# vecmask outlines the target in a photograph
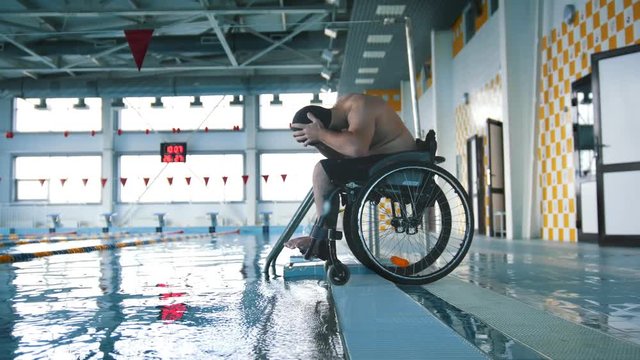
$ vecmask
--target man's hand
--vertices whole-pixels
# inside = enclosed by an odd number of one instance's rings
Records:
[[[321,121],[310,112],[308,112],[307,116],[312,122],[308,124],[295,124],[295,127],[301,130],[294,131],[293,135],[296,141],[303,144],[305,147],[309,145],[313,145],[322,141],[320,140],[321,132],[325,129]]]

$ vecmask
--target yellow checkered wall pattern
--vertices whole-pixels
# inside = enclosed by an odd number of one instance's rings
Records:
[[[501,121],[502,109],[502,82],[499,74],[486,84],[469,95],[469,104],[461,104],[457,106],[455,110],[456,132],[456,152],[461,158],[461,163],[459,179],[467,191],[468,186],[467,181],[468,172],[467,165],[467,141],[471,136],[478,135],[482,137],[484,152],[483,156],[484,172],[486,175],[488,168],[488,146],[486,134],[487,130],[487,119],[490,118],[496,120]],[[484,202],[486,218],[485,219],[486,229],[485,233],[489,233],[489,206],[488,187],[485,180],[485,197]]]
[[[590,54],[640,43],[640,0],[589,0],[578,13],[573,24],[568,25],[564,23],[541,40],[541,54],[540,105],[538,110],[539,132],[537,143],[537,165],[542,196],[540,207],[542,218],[542,237],[548,240],[577,241],[575,184],[574,180],[572,118],[570,112],[570,103],[571,83],[591,73]]]

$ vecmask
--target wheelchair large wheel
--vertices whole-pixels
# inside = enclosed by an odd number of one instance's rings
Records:
[[[382,276],[394,282],[404,284],[425,284],[439,279],[447,275],[462,261],[470,246],[474,228],[472,211],[468,201],[468,196],[458,181],[447,171],[437,166],[420,162],[408,162],[387,167],[379,172],[361,189],[345,215],[344,225],[352,252],[363,264]]]

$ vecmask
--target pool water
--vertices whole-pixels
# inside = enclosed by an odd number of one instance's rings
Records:
[[[331,359],[344,357],[334,310],[325,286],[319,286],[316,280],[285,281],[281,278],[266,280],[261,271],[271,245],[278,238],[259,235],[234,235],[212,239],[203,239],[79,254],[52,256],[31,261],[0,265],[0,359],[31,359],[50,358],[73,359],[214,359],[218,358],[243,359]],[[280,261],[286,261],[288,255],[284,252]]]

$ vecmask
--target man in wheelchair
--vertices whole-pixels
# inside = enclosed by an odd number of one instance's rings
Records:
[[[318,106],[306,106],[299,110],[294,117],[291,126],[295,140],[305,146],[313,146],[327,158],[315,165],[313,176],[313,193],[318,216],[324,214],[322,222],[316,222],[309,235],[296,238],[287,242],[286,246],[293,249],[298,248],[307,258],[316,257],[326,260],[328,256],[328,230],[336,227],[338,204],[330,207],[335,210],[330,213],[325,208],[325,202],[337,187],[353,181],[366,181],[369,175],[369,169],[376,163],[390,154],[417,149],[416,141],[394,110],[382,98],[361,94],[350,94],[339,98],[335,106],[329,109]]]

